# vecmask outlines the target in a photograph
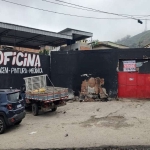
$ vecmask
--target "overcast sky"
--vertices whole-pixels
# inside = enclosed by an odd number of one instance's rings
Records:
[[[134,35],[144,31],[145,27],[145,20],[143,25],[138,24],[136,20],[105,20],[87,19],[67,16],[51,13],[41,11],[23,7],[7,3],[0,0],[0,22],[4,22],[16,24],[30,27],[37,28],[50,31],[57,32],[66,28],[72,28],[85,31],[92,32],[93,34],[93,39],[98,39],[101,41],[114,41],[127,35]],[[64,1],[100,10],[110,12],[122,14],[139,15],[150,15],[150,0],[64,0]],[[95,12],[87,11],[80,10],[57,5],[45,2],[41,0],[8,0],[10,1],[27,5],[31,6],[45,9],[53,11],[61,12],[76,15],[105,18],[111,17],[115,18],[118,16],[109,15]],[[150,22],[149,20],[147,25],[148,31],[150,28]],[[55,0],[51,0],[49,1],[56,2]],[[118,17],[121,18],[123,17]]]

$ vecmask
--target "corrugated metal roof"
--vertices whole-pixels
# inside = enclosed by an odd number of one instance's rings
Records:
[[[100,41],[102,42],[98,42],[95,46],[94,48],[97,48],[101,46],[102,45],[107,47],[107,46],[111,48],[125,49],[130,47],[123,45],[112,42],[108,41]]]
[[[82,31],[81,30],[76,30],[76,29],[67,28],[59,32],[57,32],[61,34],[74,35],[77,37],[78,36],[80,38],[81,36],[83,37],[83,36],[85,36],[84,40],[86,38],[88,38],[93,36],[93,33],[90,32]],[[80,40],[82,40],[80,39]],[[83,39],[83,38],[82,38]]]
[[[73,41],[84,39],[92,36],[92,33],[82,31],[71,29],[72,34],[68,34],[65,32],[61,32],[57,33],[43,30],[26,27],[18,25],[11,24],[5,23],[0,22],[0,44],[3,45],[7,45],[21,47],[30,48],[39,49],[39,47],[44,45],[53,46],[60,46],[68,43],[68,41],[75,40]]]
[[[61,38],[72,39],[72,36],[68,35],[61,34],[53,32],[43,30],[31,28],[17,25],[5,23],[0,22],[0,28],[8,29],[17,31],[26,32],[37,34],[42,35],[50,36],[57,37]]]

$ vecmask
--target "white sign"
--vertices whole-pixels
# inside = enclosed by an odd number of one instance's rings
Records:
[[[126,72],[135,72],[136,70],[136,61],[134,60],[130,61],[123,61],[123,71]]]
[[[19,52],[20,53],[12,52],[4,52],[0,51],[0,65],[4,65],[6,66],[9,61],[10,63],[10,58],[8,57],[13,57],[12,62],[11,61],[12,65],[23,66],[25,66],[30,67],[28,66],[37,67],[41,67],[41,64],[39,55],[33,54],[31,57],[31,54]]]
[[[9,74],[7,73],[16,74],[39,74],[43,73],[43,71],[41,67],[41,63],[39,55],[27,53],[17,52],[19,53],[15,52],[6,52],[0,51],[0,74]]]

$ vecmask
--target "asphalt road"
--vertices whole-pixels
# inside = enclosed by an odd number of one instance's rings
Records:
[[[80,102],[67,103],[67,105],[59,108],[56,112],[52,112],[42,113],[36,117],[32,115],[30,111],[27,111],[26,117],[20,125],[9,128],[5,134],[0,135],[0,149],[17,149],[40,148],[60,148],[83,147],[95,147],[109,145],[116,145],[120,146],[133,145],[150,145],[150,101],[140,100],[142,101],[121,101],[99,102],[84,102],[80,103]]]

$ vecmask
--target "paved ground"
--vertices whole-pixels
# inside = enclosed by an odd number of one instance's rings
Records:
[[[36,117],[32,116],[31,112],[27,112],[26,118],[25,118],[20,126],[16,126],[12,127],[4,134],[0,136],[0,149],[4,149],[39,148],[55,148],[78,147],[92,147],[108,145],[123,145],[121,146],[130,145],[150,145],[150,101],[146,101],[122,101],[100,102],[93,102],[85,103],[87,102],[79,103],[80,102],[68,103],[66,106],[58,108],[57,112],[49,112]]]

